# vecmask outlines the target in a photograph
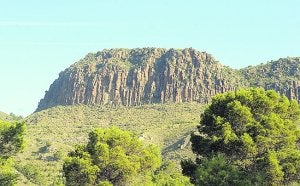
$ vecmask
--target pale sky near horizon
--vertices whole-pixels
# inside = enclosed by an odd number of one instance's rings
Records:
[[[190,47],[210,53],[223,64],[236,68],[240,68],[289,56],[300,56],[300,1],[294,0],[250,0],[246,1],[236,0],[213,0],[209,1],[195,0],[153,0],[149,1],[137,0],[88,0],[84,1],[74,0],[53,0],[49,1],[31,0],[12,0],[8,1],[0,0],[0,86],[0,111],[26,116],[35,110],[39,101],[51,84],[58,76],[59,72],[85,56],[88,52],[95,52],[107,48],[127,48],[146,47],[185,48]]]

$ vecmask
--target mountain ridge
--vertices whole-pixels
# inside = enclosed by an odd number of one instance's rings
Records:
[[[281,58],[275,61],[271,61],[266,63],[255,66],[251,66],[241,69],[240,71],[242,75],[248,82],[250,87],[261,87],[268,90],[271,89],[282,94],[286,96],[290,99],[295,99],[300,103],[300,57],[288,57],[286,58]]]
[[[180,49],[148,48],[137,48],[135,49],[115,49],[105,50],[94,53],[90,53],[81,60],[75,63],[60,73],[59,78],[55,80],[39,103],[37,111],[58,105],[89,104],[100,104],[123,105],[128,106],[152,103],[181,102],[189,102],[208,103],[211,97],[217,93],[221,93],[241,87],[245,86],[245,81],[239,77],[238,71],[225,66],[216,61],[211,55],[205,52],[200,52],[192,48]]]
[[[45,94],[44,98],[39,101],[37,111],[60,105],[69,105],[84,104],[91,105],[95,104],[106,105],[119,105],[132,106],[155,103],[169,103],[194,102],[205,104],[209,102],[212,96],[216,94],[244,87],[261,87],[265,89],[273,89],[280,93],[285,95],[290,99],[296,99],[300,102],[300,57],[289,58],[283,58],[255,66],[250,66],[237,70],[221,64],[210,54],[198,51],[192,48],[179,49],[153,48],[137,48],[131,49],[117,48],[115,49],[107,49],[89,54],[60,73],[58,78],[51,84],[49,89]]]
[[[71,101],[79,98],[80,90],[91,91],[93,77],[112,77],[104,87],[113,98],[117,82],[118,72],[128,72],[123,85],[134,80],[144,80],[136,78],[148,64],[149,57],[145,57],[144,49],[138,49],[134,52],[141,54],[134,58],[125,57],[131,55],[128,49],[112,49],[103,52],[91,53],[81,60],[60,73],[60,77],[51,85],[50,90],[48,105],[24,119],[27,123],[28,131],[26,138],[30,145],[24,152],[15,158],[20,166],[33,165],[38,168],[44,178],[49,185],[58,178],[62,167],[63,159],[69,151],[73,149],[73,145],[86,142],[89,131],[96,127],[106,127],[114,125],[134,132],[145,142],[158,145],[162,150],[163,159],[176,161],[179,169],[179,160],[194,157],[191,153],[189,140],[191,131],[194,131],[199,122],[201,114],[205,108],[204,103],[196,104],[195,101],[171,102],[158,100],[159,104],[148,104],[149,102],[128,106],[108,103],[95,103],[83,102],[88,97],[82,96],[82,102],[75,102],[71,104],[56,102],[50,103],[56,99],[55,95],[50,95],[57,91],[58,98],[63,100],[67,98]],[[176,67],[178,72],[183,71],[185,79],[182,83],[182,90],[186,84],[191,84],[190,79],[194,82],[202,82],[198,86],[213,85],[215,86],[198,88],[193,91],[201,90],[209,103],[210,96],[222,92],[215,82],[223,79],[228,83],[233,82],[232,90],[239,87],[262,87],[270,89],[274,79],[278,80],[276,86],[284,88],[276,89],[291,98],[293,94],[288,94],[294,91],[284,91],[294,88],[286,86],[290,83],[299,81],[300,67],[298,58],[284,58],[256,66],[247,67],[239,70],[234,70],[219,63],[210,55],[205,52],[196,51],[200,60],[189,60],[187,56],[195,49],[178,50],[149,48],[149,53],[155,51],[160,54],[168,52],[162,60],[157,60],[163,65],[156,69],[166,81],[162,81],[162,88],[175,85],[177,81],[173,80],[181,73],[175,73]],[[197,70],[202,71],[203,75],[189,77],[189,69],[197,75]],[[167,98],[173,99],[173,94],[168,94]],[[87,89],[71,89],[77,86]],[[176,63],[177,58],[185,63]],[[198,64],[202,67],[195,68],[194,64]],[[168,61],[172,56],[176,59]],[[132,60],[127,64],[126,59]],[[297,90],[297,84],[293,90]],[[212,91],[208,93],[202,90]],[[135,88],[139,87],[130,85]],[[76,99],[72,98],[77,95]]]

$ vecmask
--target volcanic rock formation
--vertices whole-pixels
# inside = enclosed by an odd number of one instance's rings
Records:
[[[149,48],[137,48],[135,49],[113,49],[100,51],[96,53],[91,53],[59,74],[59,78],[55,80],[39,103],[37,111],[59,105],[88,104],[98,104],[123,105],[127,106],[151,103],[182,102],[189,102],[208,103],[213,95],[236,89],[240,87],[261,87],[265,89],[272,89],[280,93],[285,95],[290,99],[300,100],[300,58],[284,58],[256,66],[252,66],[239,70],[232,69],[219,63],[209,54],[205,52],[200,52],[191,48],[181,50],[177,49]]]
[[[59,74],[59,78],[55,80],[46,93],[44,98],[40,101],[38,106],[37,111],[58,105],[89,104],[102,104],[123,105],[128,106],[149,103],[184,102],[192,102],[207,103],[213,95],[235,89],[245,85],[247,85],[237,70],[231,69],[218,63],[211,55],[205,52],[200,52],[190,48],[181,50],[175,49],[149,48],[138,48],[136,49],[115,49],[105,50],[92,54],[88,54],[85,58],[74,64]]]

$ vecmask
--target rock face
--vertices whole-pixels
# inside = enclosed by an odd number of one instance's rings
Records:
[[[55,80],[39,103],[37,111],[59,105],[88,104],[100,104],[123,105],[127,106],[151,103],[182,102],[193,102],[208,103],[213,95],[236,89],[240,87],[261,87],[267,89],[272,89],[280,93],[285,95],[290,99],[300,100],[300,58],[284,58],[256,66],[252,66],[239,70],[235,70],[220,64],[209,54],[197,51],[191,48],[182,50],[174,49],[150,48],[139,48],[135,49],[116,49],[104,50],[93,54],[91,53],[81,60],[60,73],[59,78]]]
[[[235,89],[246,85],[247,84],[239,74],[239,72],[224,66],[215,61],[211,55],[204,52],[200,52],[190,48],[181,50],[154,48],[118,49],[104,50],[93,54],[89,54],[83,59],[68,68],[59,74],[59,78],[55,80],[46,93],[44,98],[40,101],[38,106],[37,111],[58,105],[89,104],[102,104],[123,105],[128,106],[149,103],[184,102],[192,102],[207,103],[213,95]]]
[[[288,57],[289,58],[282,58],[276,61],[272,61],[265,64],[257,65],[259,66],[248,67],[241,70],[241,74],[244,78],[248,80],[249,86],[254,87],[261,87],[268,90],[271,89],[286,96],[290,99],[296,99],[299,103],[300,99],[300,58],[296,57],[292,58]]]

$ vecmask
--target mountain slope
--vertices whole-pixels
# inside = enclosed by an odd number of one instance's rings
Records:
[[[288,58],[282,58],[276,61],[272,61],[267,63],[256,66],[252,66],[245,68],[240,71],[242,75],[248,82],[249,86],[256,87],[261,87],[265,89],[271,89],[275,90],[280,93],[287,96],[290,99],[295,99],[300,101],[300,57]]]
[[[22,116],[18,116],[12,113],[8,114],[5,113],[0,111],[0,119],[6,121],[11,121],[9,122],[21,120],[23,117]]]
[[[89,54],[83,59],[61,72],[58,79],[54,81],[39,104],[36,112],[25,119],[28,124],[28,131],[27,138],[29,146],[24,152],[16,157],[21,167],[27,164],[31,164],[39,169],[46,184],[50,184],[57,178],[61,169],[63,158],[69,150],[73,149],[74,144],[86,142],[88,133],[95,127],[105,127],[113,125],[136,132],[142,139],[149,143],[153,143],[161,147],[164,158],[178,161],[183,158],[193,156],[189,147],[189,134],[199,122],[199,118],[204,103],[208,103],[213,95],[230,90],[235,90],[241,87],[262,87],[266,89],[274,89],[292,99],[300,100],[300,58],[285,58],[252,67],[248,67],[240,70],[233,70],[218,63],[209,54],[191,49],[178,50],[172,49],[145,48],[141,49],[117,49],[105,50],[93,54]]]
[[[12,117],[11,119],[11,116],[5,113],[0,111],[0,119],[3,120],[7,121],[11,121]]]
[[[182,50],[178,49],[146,48],[136,49],[116,49],[104,50],[93,54],[89,54],[83,59],[61,72],[58,79],[53,82],[45,96],[39,103],[37,111],[58,105],[91,104],[97,104],[124,105],[128,106],[145,104],[150,103],[183,102],[190,102],[207,103],[213,95],[235,89],[244,85],[243,81],[240,77],[236,70],[231,69],[220,64],[209,54],[197,51],[191,48]]]
[[[44,185],[50,185],[59,178],[60,171],[62,168],[62,160],[75,144],[87,143],[88,133],[96,127],[106,127],[114,125],[134,132],[138,135],[140,139],[152,144],[158,145],[162,150],[162,154],[165,159],[171,159],[175,161],[179,168],[179,161],[183,158],[194,157],[188,144],[189,140],[189,134],[195,129],[199,122],[203,106],[195,103],[173,103],[171,104],[148,104],[140,106],[120,106],[116,107],[112,106],[93,105],[59,106],[44,110],[33,114],[25,119],[27,124],[27,135],[26,133],[27,147],[23,153],[18,154],[16,158],[17,164],[20,170],[24,167],[29,166],[33,166],[39,171],[39,180],[32,180],[38,183],[42,180]],[[23,180],[19,185],[27,185],[31,183]]]

